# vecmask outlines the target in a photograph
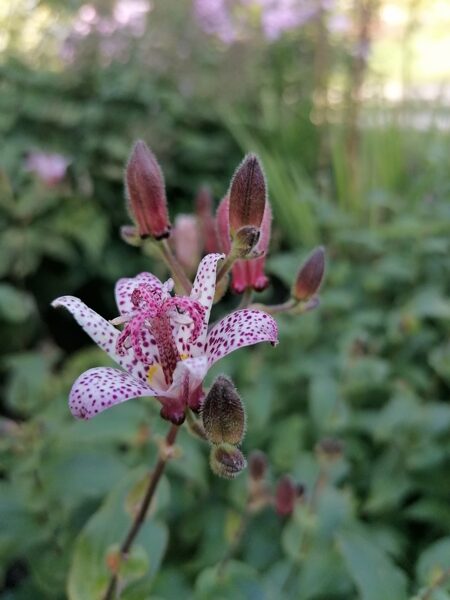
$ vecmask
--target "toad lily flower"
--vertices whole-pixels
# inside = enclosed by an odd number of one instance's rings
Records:
[[[124,278],[117,281],[115,293],[120,316],[110,322],[102,318],[76,297],[64,296],[53,301],[52,306],[66,308],[90,337],[120,365],[123,370],[105,367],[93,368],[82,374],[75,382],[70,393],[69,407],[75,417],[89,419],[109,408],[132,398],[144,396],[157,397],[162,405],[161,416],[177,424],[183,421],[186,407],[198,408],[202,393],[202,382],[209,368],[222,357],[239,348],[265,341],[276,344],[278,340],[277,324],[272,317],[262,311],[245,309],[232,312],[208,330],[209,317],[215,291],[217,262],[225,256],[219,254],[209,254],[201,262],[189,297],[171,296],[173,284],[171,280],[163,284],[151,273],[142,273],[133,278]],[[121,332],[115,325],[123,325]]]

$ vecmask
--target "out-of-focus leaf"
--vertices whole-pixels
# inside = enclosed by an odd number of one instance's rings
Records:
[[[13,322],[19,322],[24,321],[32,315],[34,311],[34,303],[32,297],[26,293],[13,287],[14,286],[4,283],[0,283],[0,319]]]
[[[348,571],[354,582],[361,596],[361,600],[379,600],[383,598],[391,598],[397,600],[406,600],[407,596],[406,578],[402,571],[376,546],[359,534],[349,532],[347,533],[342,532],[337,537],[338,547],[347,567]]]
[[[417,578],[420,584],[425,585],[431,585],[437,581],[442,575],[450,569],[450,536],[439,540],[426,548],[422,553],[419,558],[416,569]],[[441,587],[445,590],[450,591],[450,580],[446,579]]]

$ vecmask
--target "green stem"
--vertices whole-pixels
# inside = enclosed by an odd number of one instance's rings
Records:
[[[296,300],[290,299],[285,302],[277,305],[254,304],[249,308],[257,309],[272,315],[287,312],[294,308],[297,304]]]
[[[217,274],[216,281],[216,285],[226,276],[233,266],[237,259],[235,255],[231,253],[226,256],[226,257],[219,270]]]
[[[247,287],[244,292],[242,296],[241,301],[238,307],[238,309],[240,309],[247,308],[250,304],[252,300],[253,294],[253,289],[249,287]]]

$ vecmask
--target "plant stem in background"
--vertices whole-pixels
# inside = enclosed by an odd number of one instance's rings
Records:
[[[172,425],[166,436],[164,445],[160,452],[158,461],[154,469],[151,474],[148,487],[141,505],[129,530],[120,548],[120,560],[125,561],[134,541],[138,534],[145,520],[147,512],[167,463],[171,457],[173,446],[178,432],[179,426]],[[108,587],[104,596],[104,600],[112,600],[117,597],[116,592],[118,582],[118,578],[117,574],[113,574],[110,580]]]
[[[247,505],[241,517],[238,529],[236,531],[224,555],[220,561],[217,568],[217,576],[222,578],[227,565],[230,560],[235,554],[243,538],[251,517],[251,513]]]

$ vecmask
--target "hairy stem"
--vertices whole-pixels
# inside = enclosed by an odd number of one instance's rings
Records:
[[[167,463],[171,455],[171,450],[174,444],[179,429],[177,425],[172,425],[166,436],[164,446],[160,453],[157,464],[151,474],[149,481],[148,487],[141,505],[125,538],[120,547],[120,560],[125,561],[134,541],[136,538],[145,520],[147,512]],[[103,599],[106,600],[112,600],[119,597],[116,592],[118,583],[118,578],[117,574],[112,574],[109,584]]]

